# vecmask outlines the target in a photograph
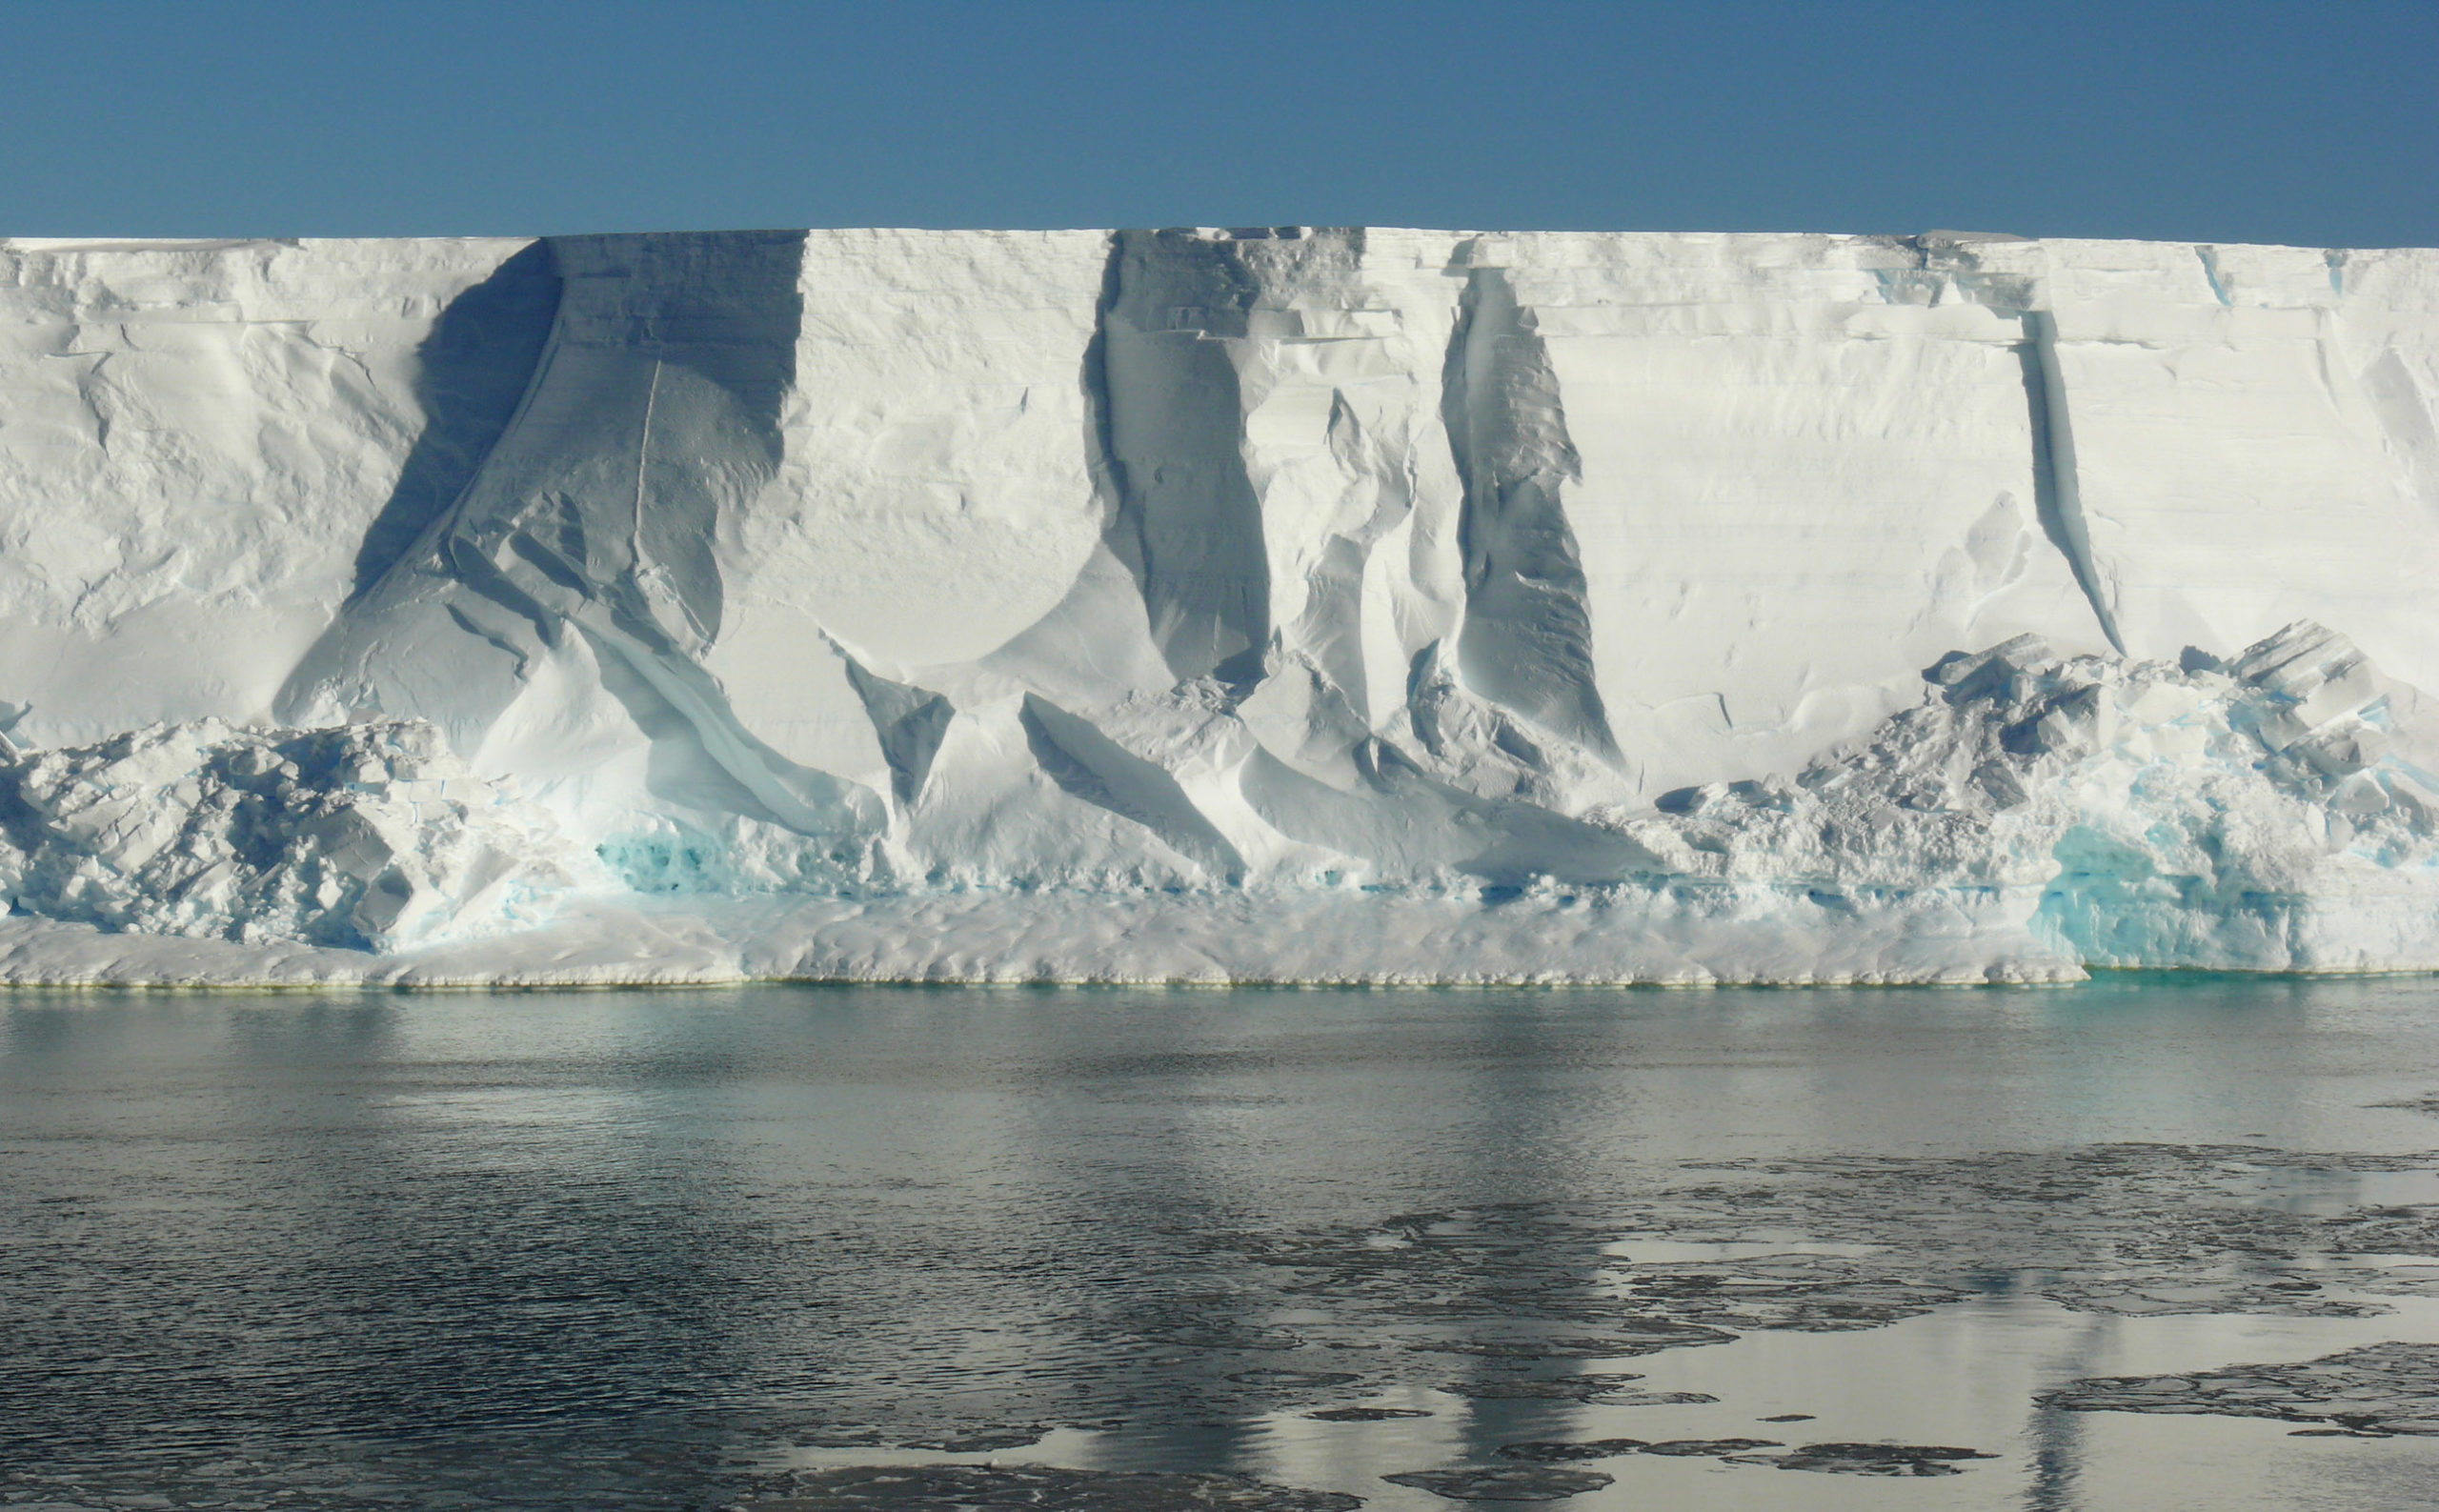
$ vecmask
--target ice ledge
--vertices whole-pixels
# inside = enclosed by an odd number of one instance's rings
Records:
[[[1512,895],[973,893],[912,895],[868,900],[760,898],[653,907],[598,899],[572,903],[553,924],[521,935],[383,956],[300,945],[252,947],[212,940],[104,933],[88,926],[21,917],[0,918],[0,986],[434,988],[716,984],[759,981],[1022,984],[1629,985],[2064,983],[2083,979],[2080,966],[2024,929],[2000,923],[1995,900],[1970,893],[1895,899],[1866,907],[1779,889],[1594,896],[1553,890]]]

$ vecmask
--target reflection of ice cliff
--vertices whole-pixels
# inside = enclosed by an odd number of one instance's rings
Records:
[[[1977,978],[2072,972],[2072,962],[2326,968],[2439,965],[2431,716],[2407,684],[2439,678],[2422,598],[2439,565],[2439,261],[2429,254],[1926,238],[1522,236],[1295,231],[1048,234],[823,232],[457,242],[0,246],[13,324],[0,352],[0,605],[21,916],[252,942],[256,952],[125,972],[247,976],[277,939],[413,952],[540,918],[555,887],[574,910],[534,943],[456,958],[448,974],[1484,977]],[[518,847],[514,908],[482,868],[429,863],[400,924],[365,912],[383,869],[327,861],[312,803],[284,809],[230,774],[349,721],[425,720],[479,782],[514,780]],[[213,824],[187,824],[175,877],[85,834],[55,788],[61,762],[108,765],[118,803],[245,808],[246,859],[213,872]],[[28,921],[17,975],[121,971]],[[165,719],[138,742],[203,764],[100,755]],[[395,834],[397,856],[457,845]]]

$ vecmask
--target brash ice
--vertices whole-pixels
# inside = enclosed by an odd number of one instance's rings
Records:
[[[825,232],[376,242],[0,242],[0,978],[18,980],[650,980],[766,976],[1003,979],[1961,980],[2072,978],[2086,964],[2348,970],[2439,967],[2439,252],[1885,236],[1516,234],[1292,229],[1053,233]]]

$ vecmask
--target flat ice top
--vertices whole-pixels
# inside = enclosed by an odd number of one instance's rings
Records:
[[[587,917],[606,936],[557,959],[574,977],[731,974],[1723,979],[2052,976],[2086,961],[2328,968],[2439,966],[2421,687],[2439,687],[2428,587],[2439,575],[2439,253],[1998,238],[1283,230],[1225,232],[791,232],[481,240],[0,243],[0,724],[14,747],[1,826],[16,977],[369,975],[516,975]],[[2006,643],[2006,675],[1960,698],[1924,669]],[[599,919],[690,917],[695,948]],[[1452,932],[1396,912],[1457,899],[1482,916]],[[1510,896],[1601,921],[1551,934]]]

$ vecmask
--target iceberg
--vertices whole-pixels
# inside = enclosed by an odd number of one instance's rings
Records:
[[[2071,981],[2090,966],[2439,970],[2439,252],[1922,236],[1486,233],[1260,227],[1046,233],[849,231],[309,242],[0,242],[0,981],[408,982],[702,980]]]

